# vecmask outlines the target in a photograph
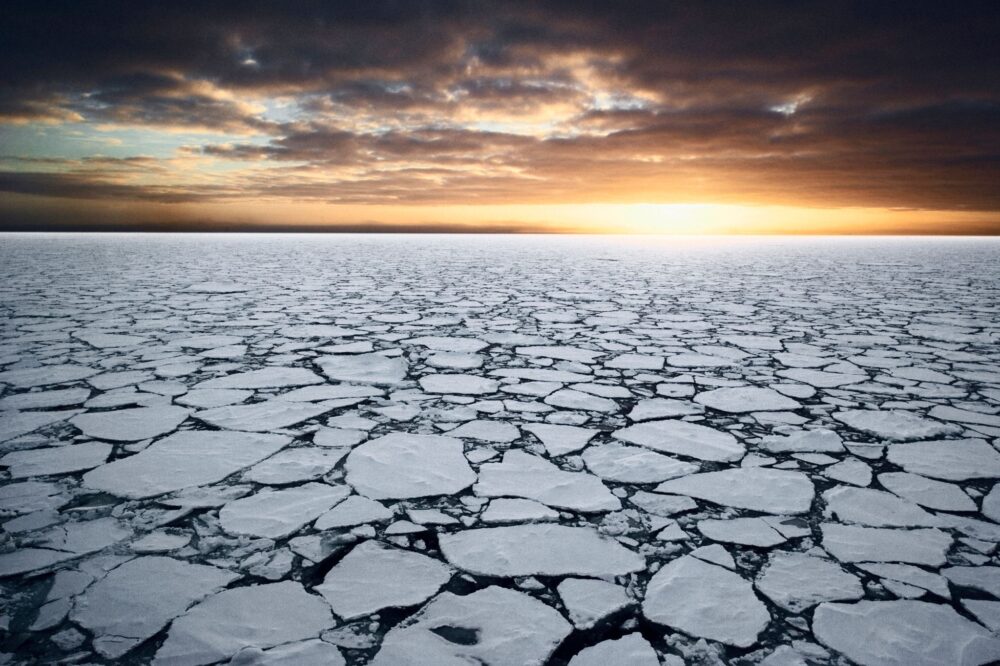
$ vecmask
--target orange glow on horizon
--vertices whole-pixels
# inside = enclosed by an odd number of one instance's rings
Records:
[[[995,235],[1000,227],[997,215],[988,212],[909,210],[863,207],[821,208],[780,205],[748,205],[705,203],[587,203],[483,205],[379,205],[290,202],[280,200],[177,204],[67,200],[15,195],[0,203],[0,214],[30,208],[74,228],[112,227],[123,230],[269,230],[362,231],[565,233],[616,234],[715,235],[785,234],[792,235],[898,235],[921,234],[956,235]]]

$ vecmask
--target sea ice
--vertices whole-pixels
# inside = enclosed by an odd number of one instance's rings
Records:
[[[474,338],[437,336],[424,336],[403,341],[408,344],[423,346],[435,351],[442,352],[465,353],[475,353],[489,346],[488,342]]]
[[[199,666],[229,659],[240,650],[247,647],[265,648],[318,636],[325,629],[332,627],[334,623],[329,606],[320,597],[307,593],[299,583],[287,581],[277,583],[235,588],[222,591],[198,603],[171,624],[167,638],[158,650],[152,663],[156,666]]]
[[[41,428],[67,419],[81,412],[77,410],[61,410],[59,411],[42,411],[38,412],[28,411],[24,412],[18,411],[10,411],[0,412],[0,443],[35,431]]]
[[[315,588],[330,604],[335,614],[346,620],[366,616],[385,608],[396,608],[418,605],[434,595],[451,578],[451,569],[439,561],[418,553],[382,545],[372,541],[366,541],[353,549],[328,572],[323,583]]]
[[[742,413],[762,411],[780,411],[797,409],[801,406],[799,402],[768,388],[754,387],[726,387],[698,393],[694,398],[695,401],[709,408],[729,413]]]
[[[698,465],[677,460],[641,447],[627,446],[615,443],[589,447],[581,456],[589,470],[604,480],[625,483],[654,483],[694,473],[700,470]]]
[[[570,425],[560,425],[537,423],[523,425],[522,429],[536,436],[541,442],[550,456],[556,457],[575,452],[585,447],[592,438],[597,435],[599,431]]]
[[[571,389],[561,389],[550,394],[543,400],[546,404],[570,410],[592,411],[606,413],[612,413],[618,411],[618,405],[610,399]]]
[[[91,469],[105,462],[113,450],[112,445],[101,442],[82,442],[84,443],[15,451],[6,454],[0,460],[0,466],[8,466],[11,477],[15,479],[40,476],[57,475]]]
[[[473,420],[465,423],[455,429],[448,432],[448,436],[500,443],[507,443],[516,440],[520,435],[518,428],[513,424],[501,421],[481,420]]]
[[[23,388],[71,383],[98,374],[98,370],[86,366],[67,364],[55,364],[29,368],[21,368],[0,372],[0,383],[5,383],[16,387]]]
[[[191,605],[216,592],[240,576],[211,566],[189,563],[167,557],[149,556],[131,560],[112,570],[108,575],[91,586],[75,603],[70,619],[95,634],[95,647],[107,658],[114,659],[120,657],[126,650],[159,632],[169,621],[185,612]],[[103,650],[99,641],[105,637],[114,637]]]
[[[975,502],[957,485],[936,480],[915,474],[904,472],[888,472],[878,475],[878,482],[888,490],[897,495],[927,508],[944,511],[973,512],[977,509]]]
[[[600,580],[581,578],[568,578],[559,583],[557,589],[559,596],[567,610],[571,621],[577,629],[584,630],[589,629],[608,616],[625,608],[632,603],[624,588],[618,585]]]
[[[497,391],[499,385],[497,381],[475,375],[459,374],[448,374],[441,373],[425,375],[419,379],[419,383],[422,389],[430,393],[466,395],[480,395],[493,393]]]
[[[814,495],[814,486],[807,476],[800,472],[757,467],[750,467],[694,474],[662,483],[656,488],[657,492],[686,495],[721,505],[775,514],[800,514],[809,511]]]
[[[220,526],[228,533],[274,539],[280,539],[291,535],[326,512],[350,493],[345,486],[332,486],[320,483],[310,483],[279,490],[264,489],[254,494],[228,503],[219,511]]]
[[[648,584],[642,610],[646,618],[655,623],[668,626],[692,635],[744,648],[752,646],[771,619],[766,607],[754,593],[751,584],[736,573],[689,556],[683,556],[668,563],[655,574]]]
[[[756,581],[756,588],[774,603],[790,612],[800,613],[812,606],[825,601],[855,600],[864,597],[864,589],[857,577],[845,571],[833,561],[801,553],[789,552],[777,552],[772,554]]]
[[[702,534],[713,541],[753,546],[761,548],[767,548],[786,542],[787,538],[768,524],[764,519],[757,517],[748,517],[722,520],[699,520],[697,527]]]
[[[374,522],[386,522],[392,519],[393,512],[380,503],[359,495],[352,495],[319,517],[314,524],[316,530],[324,530],[348,527]]]
[[[278,330],[278,334],[288,338],[305,339],[350,337],[358,334],[358,331],[334,325],[326,324],[298,324],[284,327]]]
[[[627,664],[631,666],[660,666],[660,661],[655,651],[647,640],[638,633],[633,633],[616,640],[610,639],[584,649],[571,659],[568,666],[606,666],[610,664]]]
[[[189,410],[176,406],[161,406],[86,413],[74,417],[69,421],[87,436],[101,439],[124,442],[138,441],[155,437],[175,430],[189,415]]]
[[[947,552],[952,544],[951,535],[937,529],[885,529],[825,523],[821,526],[823,548],[840,561],[849,563],[866,561],[910,563],[937,567],[945,563]]]
[[[839,486],[824,492],[823,497],[826,503],[826,515],[834,517],[841,522],[858,524],[876,527],[900,527],[919,526],[926,527],[939,525],[938,519],[921,508],[916,504],[890,493],[873,489],[843,486]]]
[[[614,432],[612,436],[623,441],[660,451],[713,462],[728,462],[738,460],[745,454],[745,447],[730,434],[706,426],[679,420],[658,420],[636,424]]]
[[[960,439],[956,440],[933,440],[890,445],[886,454],[890,462],[901,467],[908,472],[946,481],[962,481],[970,479],[979,479],[1000,478],[1000,453],[983,439]]]
[[[490,586],[462,597],[446,591],[435,598],[416,615],[393,628],[385,637],[380,650],[371,662],[371,666],[411,666],[476,664],[483,666],[504,666],[544,664],[572,629],[569,623],[554,609],[526,594],[505,588]]]
[[[0,399],[0,411],[39,409],[74,406],[81,404],[90,396],[91,391],[86,388],[69,388],[14,394]]]
[[[505,453],[501,463],[486,463],[481,466],[478,480],[472,491],[482,497],[520,497],[536,500],[549,506],[587,512],[615,511],[621,507],[620,502],[597,477],[583,472],[566,472],[543,458],[520,451],[512,450]]]
[[[559,513],[539,502],[533,500],[517,498],[498,498],[490,501],[489,505],[480,517],[481,521],[488,524],[511,523],[551,521],[558,520]]]
[[[760,444],[761,448],[771,453],[798,453],[809,452],[838,453],[844,450],[842,439],[836,432],[826,429],[799,430],[787,436],[772,435],[763,437]]]
[[[847,410],[832,413],[834,418],[854,429],[869,433],[885,439],[896,441],[921,440],[937,436],[957,434],[962,430],[956,426],[925,418],[908,412],[887,410]]]
[[[903,600],[899,601],[861,601],[854,603],[824,603],[817,607],[813,619],[813,631],[819,641],[863,666],[978,666],[1000,660],[1000,641],[983,628],[959,615],[951,607],[923,602]]]
[[[648,398],[637,402],[628,415],[629,419],[637,422],[658,419],[672,418],[695,415],[703,413],[704,409],[701,405],[689,401],[664,398]]]
[[[358,492],[372,499],[400,499],[454,494],[471,485],[477,478],[463,454],[462,440],[443,436],[394,432],[362,444],[353,449],[346,460],[347,480]]]
[[[290,438],[281,435],[244,433],[221,431],[182,431],[162,439],[136,454],[115,460],[84,475],[83,482],[86,487],[133,499],[151,497],[188,488],[215,483],[274,454],[290,442]]]
[[[304,447],[298,447],[281,451],[254,466],[245,473],[244,479],[256,483],[272,485],[282,485],[314,480],[329,472],[346,453],[343,449]]]
[[[477,575],[507,577],[540,575],[549,576],[571,575],[601,577],[622,575],[646,568],[644,558],[614,541],[600,535],[593,529],[541,523],[533,524],[472,529],[438,536],[441,550],[448,562],[461,569]]]
[[[408,364],[403,358],[386,356],[378,353],[369,353],[354,355],[330,355],[321,357],[316,360],[317,364],[328,378],[338,381],[368,384],[398,384],[404,380],[408,371]]]
[[[334,401],[314,403],[304,402],[288,402],[278,398],[255,403],[225,406],[199,411],[194,414],[195,418],[223,429],[257,432],[280,430],[331,411],[343,405]]]
[[[197,390],[218,389],[254,389],[292,387],[317,384],[321,384],[325,381],[314,373],[304,368],[294,367],[269,366],[260,369],[222,376],[196,384],[193,388]]]

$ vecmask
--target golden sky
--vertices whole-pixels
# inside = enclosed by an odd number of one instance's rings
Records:
[[[1000,232],[1000,62],[996,40],[1000,11],[988,3],[750,3],[414,2],[403,3],[210,3],[11,3],[0,37],[0,229],[299,229],[628,233],[996,234]]]

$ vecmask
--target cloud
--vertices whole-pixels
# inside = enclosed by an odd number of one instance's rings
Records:
[[[0,133],[31,123],[134,128],[146,138],[166,132],[200,132],[213,135],[140,173],[121,164],[77,161],[36,170],[21,163],[0,174],[0,191],[37,196],[155,202],[213,202],[239,198],[295,201],[414,204],[585,201],[708,201],[1000,211],[1000,47],[1000,12],[993,3],[668,3],[419,1],[363,3],[9,2],[0,37]],[[141,139],[120,148],[144,153]]]

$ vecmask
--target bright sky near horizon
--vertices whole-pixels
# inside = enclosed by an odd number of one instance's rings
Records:
[[[59,3],[11,2],[0,30],[0,229],[300,229],[656,233],[813,233],[1000,234],[1000,7],[992,3],[661,3],[416,1],[361,3]]]

